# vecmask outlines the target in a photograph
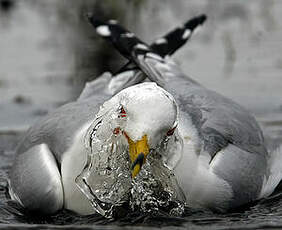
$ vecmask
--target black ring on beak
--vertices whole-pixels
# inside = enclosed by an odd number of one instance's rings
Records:
[[[139,164],[140,165],[140,169],[141,168],[144,162],[145,157],[144,153],[140,153],[136,159],[133,163],[131,167],[131,170],[133,170],[136,165]]]

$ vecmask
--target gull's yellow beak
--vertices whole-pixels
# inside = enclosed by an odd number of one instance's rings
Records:
[[[129,145],[129,153],[132,164],[131,167],[132,174],[132,178],[135,178],[136,176],[140,171],[142,166],[145,162],[148,154],[149,154],[149,148],[148,144],[147,135],[145,135],[141,138],[142,139],[135,142],[133,141],[128,137],[127,137]]]

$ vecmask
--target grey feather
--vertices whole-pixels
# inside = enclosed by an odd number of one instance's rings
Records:
[[[47,214],[54,213],[63,207],[63,189],[60,175],[55,158],[48,148],[46,144],[39,145],[35,145],[27,151],[17,156],[9,174],[10,182],[10,190],[13,196],[15,196],[22,205],[32,211],[38,211]]]
[[[226,151],[222,153],[220,165],[213,168],[214,173],[218,175],[230,184],[232,187],[234,195],[232,200],[230,200],[230,207],[236,207],[255,200],[258,198],[263,184],[264,176],[268,174],[267,169],[267,162],[264,155],[260,155],[250,154],[242,149],[230,144],[223,150]]]
[[[17,153],[19,154],[23,153],[35,145],[46,143],[56,157],[56,158],[59,163],[61,162],[62,154],[69,148],[72,143],[74,137],[77,130],[89,121],[93,120],[98,112],[100,105],[102,105],[104,101],[108,99],[108,95],[103,95],[97,96],[95,95],[81,101],[73,102],[65,105],[57,109],[39,121],[28,130],[24,137],[21,141],[17,149]]]

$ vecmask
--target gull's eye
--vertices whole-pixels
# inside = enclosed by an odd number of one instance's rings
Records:
[[[120,115],[120,117],[124,118],[125,117],[127,116],[126,112],[123,107],[124,106],[121,106],[119,111]]]
[[[173,135],[175,130],[177,126],[176,126],[171,129],[167,131],[166,135],[168,136],[172,136]]]
[[[121,130],[120,131],[120,127],[117,127],[113,130],[113,134],[118,135],[119,134]]]

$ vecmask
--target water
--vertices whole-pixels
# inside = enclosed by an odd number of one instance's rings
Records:
[[[164,165],[160,157],[163,152],[168,153],[170,137],[165,138],[157,148],[151,151],[140,172],[133,180],[131,176],[131,168],[126,138],[124,134],[124,129],[126,124],[127,116],[120,112],[124,111],[122,105],[113,106],[110,100],[102,106],[93,123],[88,130],[85,139],[85,148],[87,152],[87,162],[81,173],[77,177],[75,181],[80,189],[90,202],[94,210],[107,218],[112,218],[118,215],[122,206],[128,206],[128,212],[133,211],[139,211],[153,214],[161,211],[172,216],[180,216],[184,213],[185,199],[179,187],[172,169]],[[169,165],[175,162],[167,157],[164,161]],[[179,145],[175,141],[172,147]],[[128,162],[128,164],[120,164],[120,162]],[[177,139],[174,135],[172,139]]]
[[[227,214],[219,214],[186,209],[183,217],[172,217],[164,213],[141,213],[137,211],[127,214],[127,206],[121,206],[118,219],[107,219],[97,215],[82,217],[65,210],[49,218],[27,213],[10,200],[7,195],[7,173],[13,161],[13,150],[19,140],[21,134],[27,127],[49,111],[74,98],[78,95],[85,81],[91,79],[105,70],[117,70],[123,60],[107,44],[96,38],[91,28],[83,19],[83,12],[93,9],[101,15],[113,16],[121,21],[147,41],[151,41],[171,28],[196,14],[207,13],[210,19],[198,35],[174,56],[184,71],[204,85],[231,98],[250,110],[256,117],[263,130],[269,150],[273,150],[282,143],[282,83],[281,79],[282,59],[281,53],[282,47],[282,24],[280,18],[282,2],[278,0],[260,0],[240,1],[236,0],[192,1],[183,0],[173,1],[131,1],[121,1],[117,4],[107,1],[99,6],[98,1],[84,1],[80,4],[75,1],[17,1],[7,10],[0,10],[0,166],[0,229],[57,229],[61,228],[78,229],[125,229],[156,228],[160,226],[166,229],[246,229],[282,228],[282,196],[278,194],[272,198],[263,200]]]
[[[120,162],[129,162],[129,154],[125,147],[122,133],[126,118],[120,117],[121,104],[112,109],[102,108],[97,115],[95,120],[88,130],[85,143],[87,154],[87,162],[84,168],[76,179],[76,183],[91,203],[94,209],[103,216],[110,218],[114,215],[115,210],[115,206],[120,206],[129,201],[129,196],[131,187],[131,182],[130,167],[129,163],[120,165]],[[116,127],[119,127],[117,131],[113,132]]]

